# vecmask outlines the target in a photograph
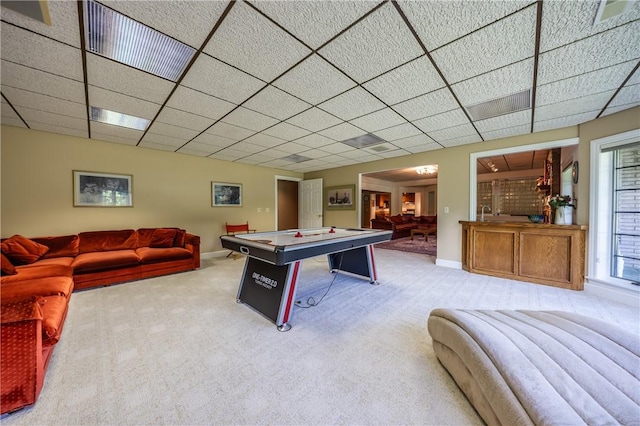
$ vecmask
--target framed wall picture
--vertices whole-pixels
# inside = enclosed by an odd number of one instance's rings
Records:
[[[242,184],[234,183],[230,183],[212,182],[212,206],[217,207],[242,207]]]
[[[330,187],[325,188],[325,205],[327,209],[335,209],[344,210],[355,209],[355,185],[346,185]]]
[[[132,175],[82,171],[73,170],[73,198],[74,206],[83,207],[133,207]]]

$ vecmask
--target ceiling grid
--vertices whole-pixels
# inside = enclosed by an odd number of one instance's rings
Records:
[[[309,1],[141,1],[103,0],[94,2],[196,50],[175,82],[90,52],[85,39],[87,0],[76,2],[48,1],[52,25],[45,24],[2,6],[1,11],[2,123],[116,143],[294,171],[309,172],[574,125],[640,105],[640,2],[636,1],[627,13],[594,24],[599,1],[459,1],[362,0],[357,2]],[[525,91],[531,90],[531,108],[474,121],[465,108]],[[143,131],[91,121],[90,106],[151,120]],[[341,142],[371,133],[382,139],[379,146],[358,149]]]

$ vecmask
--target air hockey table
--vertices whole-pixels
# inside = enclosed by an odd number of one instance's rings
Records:
[[[308,258],[327,254],[330,272],[342,271],[368,279],[371,284],[377,283],[373,244],[390,240],[392,232],[387,230],[351,228],[323,227],[325,228],[301,229],[236,235],[232,236],[224,235],[220,237],[223,247],[247,255],[237,297],[237,302],[246,304],[274,322],[279,331],[287,331],[291,328],[290,321],[295,300],[296,287],[299,279],[302,260]]]

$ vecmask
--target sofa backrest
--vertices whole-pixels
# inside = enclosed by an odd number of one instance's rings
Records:
[[[68,235],[64,236],[41,237],[32,238],[32,240],[40,244],[46,245],[49,249],[44,255],[42,259],[62,257],[76,257],[79,253],[79,239],[78,235]]]
[[[137,232],[131,228],[126,230],[100,231],[83,232],[79,234],[79,254],[85,253],[116,250],[135,249],[138,247],[137,238]]]
[[[141,228],[137,230],[138,236],[138,247],[184,247],[186,231],[184,229],[176,228]]]

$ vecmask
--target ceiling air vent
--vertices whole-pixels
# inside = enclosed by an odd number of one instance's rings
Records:
[[[386,145],[380,145],[376,146],[370,148],[369,147],[370,151],[378,152],[382,152],[390,150],[390,147]]]
[[[499,116],[531,108],[531,92],[529,88],[527,90],[489,101],[474,105],[465,107],[473,122]]]
[[[289,161],[294,163],[298,163],[311,160],[311,158],[295,154],[290,155],[282,158],[282,160]]]
[[[386,141],[372,134],[367,134],[342,141],[345,144],[358,149],[365,148],[381,144]]]

